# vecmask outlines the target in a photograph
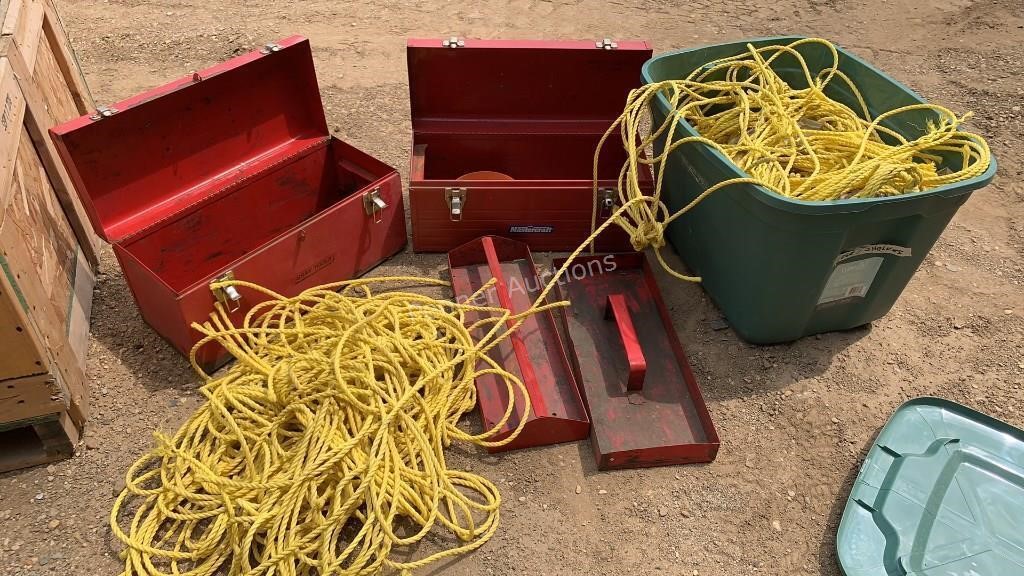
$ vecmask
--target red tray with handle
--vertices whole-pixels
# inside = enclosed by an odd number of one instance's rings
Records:
[[[674,329],[647,259],[642,253],[580,256],[570,267],[559,291],[573,306],[561,313],[568,342],[569,356],[592,423],[591,441],[599,469],[630,468],[713,461],[718,452],[719,438],[686,356]],[[555,259],[553,266],[560,267],[565,259]]]

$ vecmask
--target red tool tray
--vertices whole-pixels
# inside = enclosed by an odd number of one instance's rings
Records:
[[[526,242],[532,250],[571,251],[589,236],[594,203],[593,157],[600,138],[622,111],[629,91],[641,85],[641,67],[653,54],[647,42],[537,41],[409,39],[407,50],[413,136],[409,192],[414,251],[446,251],[483,235],[500,235]],[[610,137],[601,156],[599,179],[599,224],[611,213],[619,172],[627,157],[617,134]],[[614,227],[597,241],[599,251],[631,250],[626,234]]]
[[[523,381],[531,398],[514,397],[512,416],[491,439],[496,441],[506,438],[523,420],[526,402],[530,403],[531,410],[524,428],[516,439],[492,452],[579,440],[589,435],[589,421],[552,314],[548,311],[532,315],[508,338],[491,350],[491,358]],[[528,310],[542,287],[527,244],[503,238],[487,236],[458,247],[448,254],[453,289],[457,298],[464,300],[474,294],[493,277],[497,284],[473,303],[483,306],[501,307],[516,313]],[[505,414],[509,404],[508,390],[503,380],[491,374],[478,376],[475,382],[484,430],[492,429]],[[469,325],[483,318],[485,314],[469,313],[466,320]],[[474,336],[483,336],[490,324]]]
[[[254,53],[246,54],[51,129],[51,135],[96,231],[111,244],[145,321],[186,355],[200,336],[189,324],[207,319],[216,301],[209,282],[227,275],[262,285],[288,297],[315,285],[352,278],[403,248],[406,238],[401,182],[396,170],[329,135],[308,40],[295,35]],[[235,294],[219,293],[239,321],[263,296],[240,287]],[[199,351],[199,363],[208,370],[228,360],[226,350],[212,343]]]
[[[719,438],[680,342],[677,337],[646,257],[641,253],[580,257],[570,267],[566,281],[559,287],[563,297],[573,304],[562,316],[569,342],[570,358],[592,422],[591,440],[599,469],[629,468],[712,461],[718,453]],[[565,261],[556,259],[553,265],[559,268]]]

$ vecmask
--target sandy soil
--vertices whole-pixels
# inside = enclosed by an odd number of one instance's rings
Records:
[[[237,2],[226,0],[59,0],[60,8],[97,101],[110,102],[295,32],[311,37],[330,126],[336,134],[405,171],[409,133],[403,45],[405,37],[646,38],[659,50],[786,32],[820,35],[851,49],[934,101],[977,113],[974,128],[987,136],[1001,164],[997,182],[976,194],[960,211],[890,314],[869,328],[766,347],[746,345],[728,330],[714,331],[719,315],[696,285],[662,284],[680,337],[689,352],[723,441],[714,464],[611,473],[596,473],[587,442],[490,457],[456,450],[452,460],[500,482],[506,497],[502,528],[481,551],[435,570],[447,574],[837,574],[833,537],[850,484],[873,436],[898,403],[926,393],[950,398],[1024,426],[1024,339],[1024,187],[1021,183],[1024,123],[1018,64],[1024,60],[1024,4],[1019,0],[870,0],[626,2],[516,0],[512,2],[369,1]],[[149,445],[153,429],[173,430],[197,404],[194,378],[186,362],[142,322],[109,249],[104,255],[96,297],[89,365],[95,414],[78,455],[68,462],[0,476],[0,574],[117,574],[119,567],[106,519],[127,465]],[[375,273],[440,274],[443,258],[402,254]]]

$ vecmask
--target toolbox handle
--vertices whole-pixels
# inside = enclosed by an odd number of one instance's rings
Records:
[[[629,371],[626,388],[628,392],[634,392],[642,390],[647,368],[646,360],[644,356],[635,330],[624,294],[618,293],[608,295],[605,313],[605,318],[615,320],[620,338],[625,350]]]
[[[535,372],[524,343],[517,332],[512,332],[509,337],[512,344],[513,350],[520,367],[524,385],[529,393],[531,406],[535,414],[540,417],[549,415]],[[514,313],[511,300],[500,265],[492,238],[484,235],[482,242],[485,257],[492,276],[495,280],[495,288],[500,305],[504,308]],[[511,328],[516,323],[510,319],[506,324]]]

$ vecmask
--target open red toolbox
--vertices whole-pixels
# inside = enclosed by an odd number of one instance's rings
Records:
[[[253,282],[287,296],[320,284],[352,278],[402,249],[406,241],[401,181],[395,169],[329,135],[308,40],[296,35],[123,101],[50,130],[96,231],[111,244],[144,319],[179,350],[187,354],[200,335],[189,326],[207,319],[219,297],[239,320],[262,296],[242,288],[212,294],[208,284],[225,276]],[[198,360],[207,370],[227,360],[227,352],[213,343],[199,351]]]
[[[677,336],[648,261],[643,252],[577,257],[558,290],[573,305],[562,313],[570,359],[591,420],[591,441],[599,469],[631,468],[713,461],[718,452],[719,438],[687,358]],[[553,264],[558,269],[565,261],[557,258]]]
[[[484,235],[500,235],[524,242],[535,251],[571,251],[589,236],[594,205],[593,158],[599,139],[623,110],[629,91],[641,85],[641,67],[653,53],[644,41],[541,41],[409,39],[407,50],[413,138],[409,192],[413,248],[420,252],[447,251]],[[616,181],[626,155],[616,134],[604,145],[598,177],[598,225],[607,218],[616,200]],[[626,234],[614,227],[597,239],[598,251],[630,250]]]

